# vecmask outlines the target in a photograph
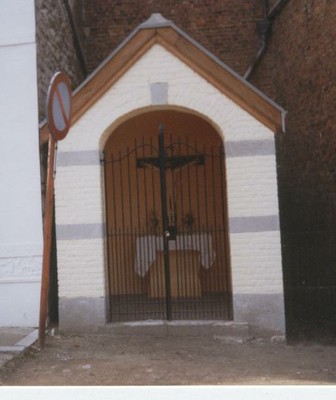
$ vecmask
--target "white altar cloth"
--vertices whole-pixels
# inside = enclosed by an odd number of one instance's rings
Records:
[[[177,235],[175,240],[169,240],[169,251],[180,250],[195,250],[200,252],[200,262],[203,267],[207,269],[211,267],[215,260],[215,253],[212,244],[212,238],[210,234],[200,233],[194,233],[196,234],[184,235]],[[156,252],[163,251],[163,239],[161,236],[151,235],[147,235],[136,238],[136,251],[135,270],[141,277],[145,276],[149,269],[151,264],[156,260]]]

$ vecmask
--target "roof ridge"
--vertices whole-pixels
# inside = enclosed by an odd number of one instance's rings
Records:
[[[164,17],[159,13],[152,13],[150,17],[145,21],[138,26],[139,29],[148,28],[157,28],[161,27],[172,26],[174,25],[172,21],[167,19]]]

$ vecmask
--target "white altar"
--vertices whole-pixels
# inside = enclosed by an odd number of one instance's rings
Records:
[[[215,254],[212,243],[212,238],[210,234],[200,233],[194,233],[196,234],[181,235],[177,235],[175,240],[169,240],[169,251],[194,250],[199,251],[200,264],[207,269],[211,267],[215,260]],[[140,277],[144,277],[148,271],[151,265],[156,259],[156,253],[163,250],[163,236],[148,235],[137,238],[136,243],[136,251],[135,270]]]
[[[200,267],[208,269],[212,266],[215,260],[215,252],[213,248],[211,235],[200,233],[195,234],[181,235],[177,235],[176,240],[169,240],[170,278],[171,296],[176,298],[181,297],[200,297],[202,293],[200,277]],[[163,238],[155,235],[148,235],[137,238],[136,247],[135,272],[143,278],[149,273],[149,298],[165,297],[166,293],[163,253]]]

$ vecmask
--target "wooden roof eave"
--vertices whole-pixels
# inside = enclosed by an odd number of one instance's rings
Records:
[[[154,44],[155,40],[155,30],[139,30],[128,37],[126,41],[121,44],[98,68],[93,71],[79,87],[74,90],[72,98],[73,103],[72,110],[71,124],[75,123],[118,79]],[[45,120],[40,124],[40,145],[43,145],[48,140],[49,130]]]
[[[154,44],[157,43],[163,46],[213,85],[220,91],[235,102],[274,132],[284,131],[284,125],[285,111],[279,106],[259,91],[177,27],[172,22],[165,20],[157,26],[144,23],[129,35],[122,44],[115,49],[111,54],[73,93],[72,125]],[[40,146],[48,141],[49,133],[48,127],[45,121],[40,124]]]
[[[285,123],[284,123],[286,112],[277,104],[270,99],[223,63],[199,44],[177,28],[161,28],[157,30],[157,36],[156,41],[165,47],[201,76],[208,81],[220,91],[274,132],[285,131]]]

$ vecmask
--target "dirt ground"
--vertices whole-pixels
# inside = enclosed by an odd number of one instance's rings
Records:
[[[2,386],[13,385],[121,385],[189,385],[276,384],[280,385],[305,384],[334,385],[336,381],[336,347],[311,344],[287,345],[283,343],[272,343],[268,340],[254,340],[244,343],[227,343],[222,340],[209,337],[133,335],[119,336],[109,333],[47,336],[45,350],[40,350],[37,346],[33,347],[24,355],[9,365],[0,372],[0,382]]]

